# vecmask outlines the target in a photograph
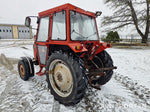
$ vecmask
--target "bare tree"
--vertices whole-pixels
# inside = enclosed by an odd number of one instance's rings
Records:
[[[148,36],[150,28],[150,0],[104,0],[106,5],[107,5],[112,8],[114,13],[113,14],[112,16],[105,16],[103,19],[102,25],[107,27],[111,25],[111,24],[115,24],[115,27],[108,29],[111,30],[120,29],[125,27],[126,26],[134,25],[138,33],[141,37],[142,39],[142,43],[146,43],[147,41]]]

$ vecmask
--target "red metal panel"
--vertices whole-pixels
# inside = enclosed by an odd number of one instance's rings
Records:
[[[67,28],[67,42],[71,41],[70,40],[70,23],[69,10],[67,8],[66,13],[66,22],[67,26],[66,24]]]
[[[53,18],[51,14],[50,19],[50,26],[49,31],[50,29],[49,34],[49,38],[47,39],[51,40],[52,32],[52,26]]]
[[[39,13],[40,18],[41,17],[45,16],[55,13],[53,12],[58,12],[62,10],[66,10],[67,9],[77,11],[86,15],[87,15],[95,17],[95,13],[87,11],[86,11],[71,4],[68,3],[63,5],[47,10]]]

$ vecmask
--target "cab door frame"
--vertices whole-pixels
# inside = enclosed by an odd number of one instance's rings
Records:
[[[34,50],[34,56],[36,61],[38,61],[40,68],[42,68],[46,66],[46,60],[48,59],[49,45],[47,43],[50,37],[51,33],[51,17],[49,16],[44,16],[46,17],[41,17],[38,25],[38,30],[36,36],[35,42],[33,46]],[[47,32],[47,36],[46,34],[44,38],[42,36],[40,40],[39,37],[40,34],[39,33],[40,31],[41,33],[43,32],[39,30],[42,30],[41,27],[42,22],[41,21],[45,19],[47,18],[48,21],[44,24],[48,23],[47,24],[47,28],[45,29],[44,27],[43,30]],[[42,40],[43,39],[45,40]]]

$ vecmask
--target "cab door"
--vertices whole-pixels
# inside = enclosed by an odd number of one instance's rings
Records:
[[[38,61],[41,66],[43,66],[41,65],[45,66],[47,57],[48,46],[46,44],[47,39],[48,41],[49,33],[50,20],[49,16],[45,17],[44,17],[40,19],[39,27],[38,29],[37,38],[35,44],[36,47],[33,49],[37,51],[35,52],[34,50],[34,53],[37,53],[37,56],[36,55],[35,58],[37,57],[38,58]]]

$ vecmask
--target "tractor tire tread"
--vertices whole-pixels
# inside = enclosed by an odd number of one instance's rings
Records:
[[[84,97],[87,86],[86,87],[87,79],[85,77],[85,71],[86,71],[85,67],[84,67],[80,65],[84,63],[82,62],[81,64],[80,58],[75,57],[77,56],[71,55],[67,55],[67,53],[57,52],[53,53],[52,54],[47,62],[46,66],[46,70],[48,70],[51,62],[53,62],[51,61],[57,58],[62,59],[64,62],[64,59],[66,64],[67,62],[67,65],[70,65],[70,68],[74,69],[70,71],[75,72],[71,74],[75,74],[76,80],[74,85],[76,85],[75,87],[75,91],[73,92],[68,96],[67,96],[69,100],[65,100],[65,97],[64,99],[61,97],[60,96],[58,97],[57,93],[53,90],[50,84],[49,78],[49,74],[47,73],[46,72],[48,87],[50,89],[51,93],[57,101],[60,101],[58,102],[67,106],[75,105],[76,104]]]
[[[97,54],[101,59],[102,60],[105,67],[113,67],[113,62],[111,57],[105,50],[103,51],[98,54]],[[106,76],[103,76],[99,78],[98,83],[98,84],[103,85],[107,83],[111,78],[113,74],[113,70],[106,70],[108,71],[104,71],[106,72]]]

